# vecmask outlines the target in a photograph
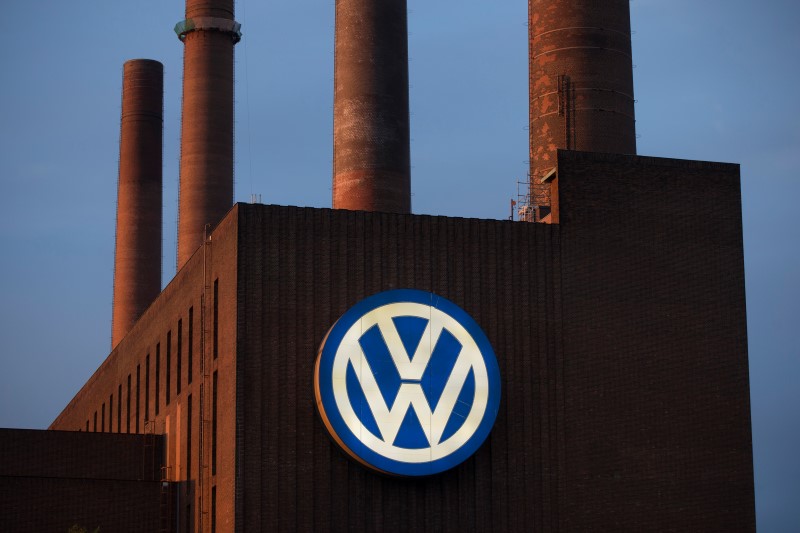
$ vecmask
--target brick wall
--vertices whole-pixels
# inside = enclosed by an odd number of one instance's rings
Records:
[[[210,528],[212,486],[216,496],[217,531],[304,530],[715,531],[753,531],[754,511],[738,166],[733,165],[561,151],[558,156],[559,225],[240,204],[216,227],[209,245],[196,253],[52,426],[79,429],[115,387],[161,344],[160,412],[155,418],[157,432],[167,432],[167,463],[177,467],[191,448],[192,472],[181,496],[193,502],[183,526]],[[365,297],[392,288],[415,288],[439,293],[465,309],[484,329],[498,356],[503,386],[500,410],[493,432],[474,456],[450,471],[426,479],[401,479],[376,474],[353,462],[331,441],[315,410],[312,375],[316,353],[326,332],[347,309]],[[172,365],[176,365],[176,322],[183,319],[184,351],[187,346],[187,309],[194,307],[194,381],[176,394],[176,366],[171,367],[171,404],[165,406],[165,332],[172,330]],[[217,471],[212,473],[213,372],[217,372]],[[218,280],[218,359],[213,359],[213,285]],[[200,398],[204,398],[204,460],[199,458]],[[192,446],[187,441],[188,394],[192,395]],[[197,365],[204,348],[206,379]],[[206,514],[197,512],[201,494]]]
[[[145,441],[143,436],[102,434],[79,432],[45,431],[0,429],[0,530],[18,533],[66,532],[72,525],[80,525],[92,531],[99,526],[101,531],[128,532],[157,531],[161,523],[161,485],[158,481],[164,442],[160,436]]]
[[[738,165],[666,159],[559,151],[558,171],[562,244],[562,281],[565,405],[565,459],[564,526],[567,531],[749,531],[755,530],[739,171]]]
[[[561,226],[277,207],[240,206],[238,411],[239,515],[247,528],[529,530],[542,531],[753,530],[753,493],[738,167],[734,165],[562,152],[559,167]],[[429,290],[453,300],[478,320],[497,352],[503,379],[502,409],[489,440],[469,461],[442,475],[419,481],[376,475],[352,462],[332,443],[315,412],[311,376],[317,349],[328,328],[352,305],[370,294],[401,286]]]
[[[239,416],[237,496],[242,503],[237,511],[245,530],[378,530],[529,531],[552,527],[556,515],[559,429],[558,418],[559,296],[559,227],[496,221],[264,206],[240,206],[238,393]],[[319,345],[329,328],[350,307],[368,295],[395,288],[413,288],[431,291],[452,300],[475,318],[495,348],[502,375],[503,396],[494,431],[476,454],[460,466],[444,474],[419,480],[393,478],[373,473],[352,461],[332,443],[314,408],[313,367]]]
[[[4,429],[0,428],[0,476],[27,476],[127,480],[159,480],[163,454],[163,442],[160,436],[146,439],[142,436],[122,435],[108,435],[81,432]]]
[[[165,436],[165,464],[169,469],[165,474],[168,479],[179,482],[181,508],[173,510],[181,517],[180,532],[210,526],[212,490],[216,492],[217,531],[230,531],[233,527],[233,504],[235,425],[235,374],[237,225],[238,220],[235,206],[230,214],[219,223],[207,244],[198,249],[51,425],[51,429],[73,430],[84,429],[87,419],[93,432],[93,413],[108,407],[110,395],[115,396],[113,433],[149,433]],[[214,444],[213,374],[217,372],[217,438]],[[120,386],[123,398],[121,414],[122,428],[116,422]],[[217,318],[217,357],[214,356],[215,306]],[[131,376],[130,409],[127,404],[128,376]],[[178,321],[181,325],[181,351],[178,351]],[[216,448],[216,471],[212,455]],[[137,372],[139,376],[137,403]],[[204,472],[201,484],[200,469]],[[178,371],[179,352],[181,365]]]

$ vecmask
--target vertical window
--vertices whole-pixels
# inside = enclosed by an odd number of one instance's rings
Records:
[[[168,331],[166,338],[166,387],[165,402],[168,406],[170,402],[171,370],[171,331]]]
[[[214,371],[212,381],[212,442],[211,444],[212,448],[211,453],[212,471],[212,475],[216,475],[217,457],[217,437],[218,415],[218,404],[217,400],[218,396],[218,375],[217,371]]]
[[[117,433],[121,433],[122,424],[121,423],[121,418],[122,396],[122,386],[121,383],[118,387],[118,392],[117,415]]]
[[[105,432],[105,403],[103,403],[101,407],[101,432]]]
[[[180,395],[181,391],[182,351],[182,320],[179,318],[177,328],[177,346],[176,379],[176,396]]]
[[[131,403],[131,375],[129,374],[127,378],[127,389],[126,410],[126,414],[127,420],[126,427],[127,433],[130,433],[130,425]]]
[[[157,416],[159,413],[160,379],[160,342],[156,346],[155,376],[155,415]]]
[[[211,493],[211,532],[216,533],[216,486],[212,486]]]
[[[135,432],[139,433],[140,429],[139,425],[140,415],[140,365],[137,365],[136,376],[136,395],[135,399],[136,403],[135,416]]]
[[[188,331],[187,354],[188,364],[187,379],[187,383],[190,384],[192,383],[192,376],[193,354],[193,307],[190,307],[188,313]]]
[[[94,412],[93,425],[93,432],[97,432],[97,411]]]
[[[191,479],[191,461],[192,439],[192,394],[187,394],[187,422],[186,429],[187,427],[186,438],[186,477],[187,481]],[[187,525],[188,523],[188,516],[187,518]]]
[[[145,406],[145,420],[148,421],[150,420],[150,412],[149,408],[150,400],[150,354],[147,354],[145,364],[145,392],[144,396]]]
[[[218,356],[218,279],[214,281],[213,292],[213,335],[212,339],[213,347],[213,357],[215,360]]]
[[[113,392],[110,396],[109,401],[109,432],[113,432]]]

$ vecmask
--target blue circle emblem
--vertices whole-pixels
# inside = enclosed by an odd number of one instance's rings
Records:
[[[476,452],[488,435],[495,421],[500,401],[500,374],[494,351],[480,327],[467,313],[451,301],[429,292],[411,289],[400,289],[376,294],[354,305],[333,325],[321,345],[315,367],[314,381],[317,406],[322,419],[334,439],[352,457],[372,469],[401,476],[421,476],[439,473],[458,465]]]

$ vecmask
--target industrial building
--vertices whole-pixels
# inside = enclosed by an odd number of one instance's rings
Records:
[[[231,0],[186,0],[186,19],[175,27],[185,49],[177,275],[160,293],[162,68],[155,60],[131,60],[124,67],[112,352],[46,432],[3,430],[0,440],[0,523],[15,531],[66,531],[74,522],[111,531],[231,532],[236,531],[754,531],[755,525],[739,165],[636,156],[628,0],[529,0],[531,184],[518,208],[520,220],[484,220],[415,215],[411,213],[406,1],[336,0],[333,209],[233,203],[233,49],[242,37]],[[390,475],[355,458],[331,430],[315,390],[315,366],[329,334],[347,312],[372,296],[401,289],[423,291],[447,300],[476,321],[492,348],[499,368],[501,397],[489,435],[470,457],[434,475]]]

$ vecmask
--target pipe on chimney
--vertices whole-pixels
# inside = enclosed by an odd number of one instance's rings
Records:
[[[234,0],[186,0],[186,19],[176,25],[175,30],[184,45],[184,69],[179,201],[177,266],[179,270],[202,243],[206,224],[216,225],[232,206],[233,196],[234,139],[233,135],[234,107],[233,95],[234,85],[234,46],[241,38],[240,26],[234,19]]]
[[[540,182],[556,165],[557,149],[564,149],[611,153],[636,154],[636,149],[629,0],[529,0],[529,97],[530,171],[532,202],[535,206],[550,206],[549,185]]]
[[[145,59],[136,59],[125,62],[123,69],[123,79],[116,235],[112,327],[112,349],[120,342],[143,312],[161,291],[162,232],[162,149],[163,127],[163,65],[157,61]]]
[[[337,0],[335,30],[334,121],[333,208],[343,209],[407,213],[411,212],[410,189],[410,157],[407,13],[406,0]]]

